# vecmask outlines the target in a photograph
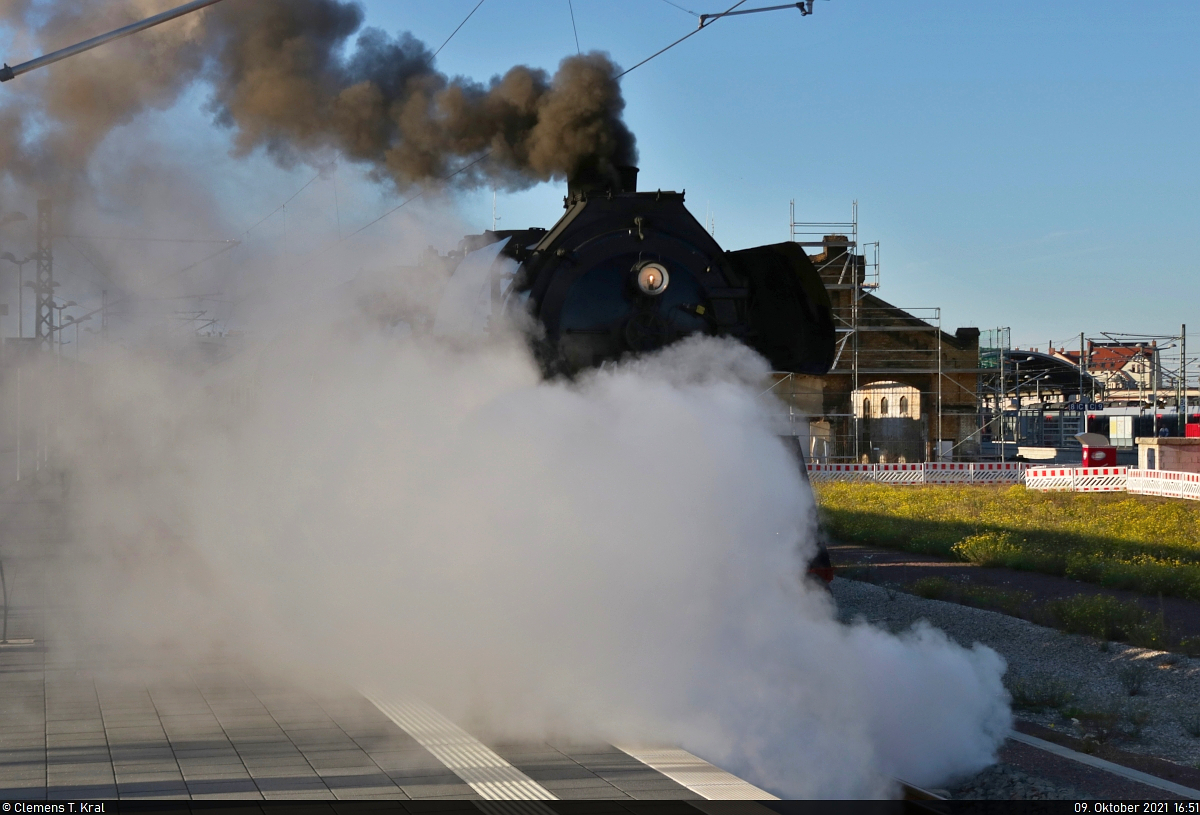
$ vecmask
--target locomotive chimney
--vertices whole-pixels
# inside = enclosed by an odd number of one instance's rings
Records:
[[[621,166],[610,169],[606,172],[593,166],[586,166],[581,168],[568,179],[568,203],[590,195],[599,195],[618,194],[624,192],[636,192],[639,168],[630,166]]]
[[[620,184],[620,192],[632,193],[637,191],[637,180],[639,168],[631,166],[620,166],[616,168]]]

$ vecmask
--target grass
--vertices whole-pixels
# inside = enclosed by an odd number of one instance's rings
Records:
[[[1137,740],[1141,738],[1145,727],[1150,723],[1153,717],[1150,708],[1144,704],[1132,703],[1123,707],[1121,711],[1121,717],[1118,725],[1126,738]]]
[[[1149,665],[1143,662],[1129,663],[1122,667],[1118,674],[1118,678],[1129,696],[1134,696],[1139,694],[1143,691],[1146,679],[1150,676],[1151,669]]]
[[[944,600],[991,610],[997,610],[1012,616],[1026,616],[1026,612],[1033,607],[1034,596],[1031,592],[1001,589],[987,586],[974,586],[967,584],[959,584],[942,577],[928,577],[915,580],[905,590],[927,599]]]
[[[1111,699],[1107,701],[1100,700],[1080,707],[1065,707],[1062,711],[1063,717],[1071,719],[1084,734],[1085,749],[1089,739],[1096,744],[1105,744],[1116,738],[1136,741],[1141,739],[1145,728],[1153,718],[1150,708],[1144,704],[1124,702],[1118,699]]]
[[[1068,577],[1106,587],[1133,590],[1152,596],[1162,594],[1200,601],[1200,502],[1173,501],[1118,493],[1042,493],[1022,487],[938,486],[907,486],[827,482],[814,484],[826,529],[837,539],[953,558],[983,565],[1027,570]]]
[[[959,583],[940,577],[925,577],[912,582],[903,589],[920,597],[958,603],[1001,612],[1073,633],[1094,637],[1105,644],[1111,641],[1126,642],[1140,647],[1165,650],[1169,647],[1168,634],[1162,614],[1152,615],[1136,603],[1108,596],[1081,594],[1044,603],[1037,602],[1031,592]],[[1139,692],[1148,670],[1139,665],[1130,667],[1130,677],[1121,677],[1131,696]]]
[[[1104,642],[1113,641],[1128,642],[1143,648],[1165,649],[1167,644],[1167,631],[1162,615],[1152,615],[1136,603],[1105,595],[1080,595],[1052,601],[1046,605],[1065,631],[1094,637]]]
[[[1013,708],[1035,711],[1062,710],[1076,698],[1076,690],[1071,684],[1049,674],[1041,673],[1035,673],[1024,676],[1018,675],[1006,675],[1004,681],[1011,697]]]
[[[1200,707],[1193,706],[1185,709],[1178,714],[1178,721],[1185,732],[1191,737],[1200,739]]]
[[[1123,701],[1119,698],[1080,699],[1078,684],[1043,672],[1035,672],[1023,675],[1005,675],[1004,682],[1014,709],[1043,713],[1053,710],[1072,723],[1084,740],[1086,750],[1089,743],[1094,747],[1108,742],[1114,738],[1136,740],[1141,738],[1146,727],[1152,720],[1151,710],[1145,704]],[[1200,708],[1186,710],[1178,719],[1186,732],[1200,738]]]

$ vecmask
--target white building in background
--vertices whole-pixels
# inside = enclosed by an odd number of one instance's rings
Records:
[[[866,384],[853,391],[851,396],[854,413],[860,427],[862,443],[861,459],[863,463],[896,463],[919,462],[925,460],[926,417],[921,414],[921,393],[916,387],[891,381]],[[944,454],[939,445],[937,453],[940,459]]]
[[[880,382],[862,386],[853,392],[854,417],[862,419],[920,419],[920,393],[917,388],[896,382]]]

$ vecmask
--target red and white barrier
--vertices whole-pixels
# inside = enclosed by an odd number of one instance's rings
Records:
[[[1127,467],[1085,467],[1076,469],[1074,491],[1125,491],[1127,481]]]
[[[1072,490],[1074,486],[1074,468],[1058,468],[1036,467],[1025,470],[1025,485],[1029,488],[1043,491]]]
[[[901,484],[915,484],[926,483],[927,474],[923,464],[880,464],[875,466],[875,481],[880,483]]]
[[[973,465],[965,463],[929,462],[924,465],[926,478],[925,483],[936,484],[946,484],[973,483]]]
[[[1051,467],[1036,467],[1027,469],[1025,473],[1025,484],[1028,488],[1044,491],[1064,490],[1075,491],[1124,491],[1126,487],[1128,467],[1077,467],[1073,468]]]
[[[937,462],[906,464],[808,464],[809,478],[814,481],[868,482],[896,484],[952,484],[1021,483],[1026,465],[1022,463],[1002,463],[980,464]]]
[[[809,478],[814,481],[870,482],[892,484],[985,484],[1024,483],[1028,488],[1043,491],[1064,490],[1082,492],[1102,492],[1125,491],[1137,494],[1200,500],[1200,473],[1148,470],[1123,467],[1029,467],[1023,463],[965,463],[930,462],[915,464],[808,464]]]
[[[1191,500],[1200,500],[1200,473],[1153,470],[1141,470],[1130,468],[1127,473],[1126,490],[1131,493],[1155,496],[1179,498]]]
[[[1023,463],[980,463],[972,465],[973,471],[973,483],[1003,483],[1012,484],[1021,483],[1028,466]]]
[[[875,469],[877,465],[867,464],[816,464],[808,463],[808,473],[811,480],[818,481],[862,482],[875,481]]]

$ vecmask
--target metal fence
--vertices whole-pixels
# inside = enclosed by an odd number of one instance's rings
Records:
[[[1131,493],[1155,496],[1180,498],[1191,500],[1200,500],[1200,473],[1194,473],[1154,470],[1140,470],[1131,468],[1127,470],[1126,489]]]
[[[1104,491],[1125,491],[1127,487],[1127,467],[1077,467],[1073,468],[1051,467],[1037,467],[1027,469],[1025,476],[1025,485],[1031,489],[1043,491],[1072,491],[1083,492]]]
[[[1055,468],[1039,467],[1027,469],[1025,476],[1026,485],[1031,489],[1046,490],[1097,491],[1124,491],[1134,494],[1195,500],[1200,500],[1200,473],[1140,469],[1123,467],[1097,468]]]
[[[1021,484],[1026,467],[1025,463],[967,463],[927,462],[910,464],[808,464],[809,478],[813,481],[870,482],[896,484]]]
[[[928,463],[915,464],[830,464],[808,463],[807,468],[809,478],[815,482],[838,482],[901,484],[1023,484],[1030,489],[1045,491],[1105,492],[1126,491],[1134,494],[1200,500],[1200,473],[1148,470],[1124,467],[1029,467],[1023,463]]]

